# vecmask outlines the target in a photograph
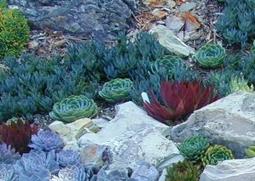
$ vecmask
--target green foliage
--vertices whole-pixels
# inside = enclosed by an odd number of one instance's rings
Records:
[[[255,157],[255,146],[251,146],[249,147],[245,150],[246,156],[246,157],[251,158]]]
[[[225,55],[226,57],[225,49],[221,46],[217,44],[213,43],[209,43],[203,46],[195,53],[194,57],[200,66],[206,68],[216,68],[220,66],[224,63]]]
[[[202,162],[204,166],[209,165],[217,165],[218,162],[231,159],[235,159],[234,158],[232,151],[226,147],[221,145],[213,145],[215,146],[210,146],[206,151],[203,157],[202,158]]]
[[[209,143],[207,139],[201,136],[194,136],[185,140],[179,147],[179,149],[182,154],[187,160],[192,161],[197,161],[201,159],[202,154],[206,151],[209,146]]]
[[[62,100],[61,101],[54,104],[52,112],[50,112],[50,116],[52,119],[59,120],[65,122],[70,122],[74,121],[78,119],[87,117],[89,118],[94,116],[97,114],[98,110],[97,106],[93,100],[86,97],[87,96],[81,95],[79,96],[71,96]]]
[[[223,15],[220,16],[217,22],[216,27],[217,29],[230,44],[241,44],[243,48],[249,40],[254,38],[255,36],[254,31],[255,33],[255,13],[254,15],[255,4],[253,0],[226,0],[225,7],[223,11]]]
[[[10,9],[2,8],[5,6],[4,3],[0,5],[0,54],[0,58],[2,58],[6,56],[16,56],[20,55],[20,54],[25,47],[29,40],[29,32],[30,32],[28,24],[26,18],[22,15],[20,11],[16,9]]]
[[[184,162],[179,162],[173,165],[172,167],[168,168],[166,177],[166,181],[198,181],[199,177],[199,172],[197,168],[190,162],[186,161],[182,161]]]
[[[126,78],[126,79],[117,78],[105,83],[101,91],[99,91],[99,95],[104,99],[109,102],[115,102],[119,101],[126,100],[129,98],[130,93],[133,88],[133,82],[129,79]]]
[[[249,92],[253,92],[254,90],[254,89],[253,85],[249,86],[248,84],[248,80],[247,82],[243,77],[232,77],[230,83],[230,89],[231,93],[242,91]]]

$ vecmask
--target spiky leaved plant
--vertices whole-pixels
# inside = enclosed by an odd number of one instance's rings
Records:
[[[211,146],[207,149],[202,158],[202,162],[204,166],[209,165],[217,165],[218,162],[231,159],[235,159],[234,158],[232,151],[226,147],[221,145],[214,145],[212,146]]]
[[[13,165],[9,164],[7,164],[1,163],[0,166],[0,180],[3,181],[16,181],[20,180],[18,179],[18,175],[15,172]]]
[[[29,152],[30,148],[28,146],[29,142],[30,143],[32,135],[37,133],[38,129],[38,126],[34,124],[31,124],[24,120],[20,119],[14,119],[7,121],[7,123],[0,124],[0,138],[1,142],[11,146],[13,148],[18,152],[20,153],[24,153]]]
[[[37,134],[33,135],[32,136],[31,140],[31,144],[29,144],[29,147],[34,149],[36,150],[48,152],[53,150],[58,151],[59,151],[64,147],[64,143],[63,141],[58,134],[50,130],[41,130],[43,129],[39,130]]]
[[[208,68],[216,68],[222,65],[223,65],[225,57],[226,57],[225,49],[220,45],[213,43],[209,43],[203,46],[195,53],[194,57],[197,62],[201,67]]]
[[[248,92],[252,92],[254,91],[254,87],[253,85],[249,86],[248,84],[248,80],[247,82],[243,77],[232,77],[230,83],[230,89],[231,93],[242,91]]]
[[[20,160],[21,155],[20,157],[20,154],[15,152],[15,149],[11,148],[11,146],[10,145],[6,145],[5,143],[1,144],[0,145],[0,163],[11,164],[15,163],[19,158]]]
[[[173,121],[178,120],[186,116],[191,113],[195,110],[215,101],[218,97],[215,92],[215,90],[211,87],[204,87],[202,83],[196,81],[194,82],[184,82],[178,83],[180,82],[171,83],[173,82],[164,81],[166,82],[161,83],[160,93],[163,104],[162,105],[152,93],[150,102],[144,101],[144,107],[148,114],[158,120],[168,124]]]
[[[173,166],[167,169],[166,181],[198,181],[199,177],[199,172],[197,168],[190,162],[186,161],[182,161],[184,162],[179,162],[175,164],[173,164]]]
[[[201,159],[202,154],[206,151],[209,146],[209,142],[208,142],[207,138],[205,138],[201,136],[193,136],[187,139],[178,147],[183,156],[188,160],[193,161],[197,161]]]
[[[101,91],[99,91],[99,95],[104,99],[109,102],[114,102],[126,100],[128,99],[133,88],[133,83],[130,79],[124,78],[126,79],[117,78],[105,83]]]
[[[52,112],[49,114],[52,119],[59,120],[65,122],[71,122],[81,118],[89,117],[88,118],[92,117],[96,115],[98,111],[98,108],[96,104],[93,99],[89,99],[89,98],[83,95],[78,95],[80,96],[71,96],[62,100],[61,101],[54,104]]]

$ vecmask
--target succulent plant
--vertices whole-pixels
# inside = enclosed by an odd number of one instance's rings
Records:
[[[30,143],[32,135],[37,133],[38,129],[38,126],[34,124],[31,124],[21,119],[11,119],[13,120],[8,120],[7,123],[4,123],[0,125],[0,141],[8,145],[12,145],[10,146],[15,149],[16,152],[23,153],[27,152],[31,149],[28,146],[29,142]]]
[[[212,146],[211,146],[207,149],[202,158],[202,162],[204,166],[209,165],[217,165],[218,162],[231,159],[235,159],[234,158],[232,151],[226,147],[221,145],[214,145]]]
[[[193,136],[187,139],[178,147],[180,151],[185,158],[190,161],[199,161],[197,160],[201,159],[202,154],[206,151],[209,146],[209,143],[207,139],[201,136]]]
[[[86,167],[79,165],[81,166],[72,166],[66,167],[60,170],[58,174],[58,177],[54,176],[51,180],[52,181],[89,181],[92,174],[89,169],[85,168]]]
[[[178,82],[174,83],[165,81],[166,82],[161,83],[160,93],[163,104],[162,105],[155,96],[151,93],[152,99],[150,102],[144,101],[144,107],[148,114],[154,118],[167,124],[172,123],[169,121],[174,121],[182,118],[193,112],[193,111],[202,107],[217,100],[218,96],[216,95],[215,90],[211,87],[204,87],[203,83],[197,82]]]
[[[59,168],[59,166],[56,160],[55,152],[53,151],[47,153],[42,151],[36,151],[32,150],[28,153],[23,154],[21,159],[17,161],[15,165],[14,164],[15,172],[19,175],[19,179],[23,181],[30,181],[37,180],[44,181],[48,181],[50,178],[51,173],[54,174],[58,172]]]
[[[247,82],[243,77],[237,78],[239,77],[233,77],[232,79],[231,77],[230,85],[230,89],[231,93],[242,91],[249,92],[253,92],[254,90],[254,89],[253,85],[249,86],[248,84],[248,80]]]
[[[182,161],[184,162],[179,162],[175,164],[173,164],[173,166],[168,168],[167,171],[166,180],[164,181],[198,181],[199,179],[199,172],[197,168],[190,162],[186,161]]]
[[[203,46],[195,53],[194,57],[200,66],[206,68],[216,68],[220,66],[224,63],[224,60],[226,56],[225,49],[220,45],[213,43],[209,43]]]
[[[7,164],[5,164],[1,163],[0,166],[0,180],[3,181],[18,181],[18,176],[17,176],[13,167],[13,165]]]
[[[29,144],[29,147],[34,149],[36,150],[48,152],[53,150],[58,151],[59,151],[64,147],[64,143],[63,141],[58,134],[50,130],[41,130],[43,129],[39,130],[37,134],[33,135],[32,136],[31,140],[31,144]]]
[[[251,146],[249,147],[245,150],[246,156],[246,157],[251,158],[255,157],[255,146]]]
[[[57,160],[60,166],[63,167],[74,165],[79,165],[81,161],[80,155],[77,151],[69,150],[63,150],[56,154],[57,157]]]
[[[6,145],[5,143],[1,144],[0,145],[0,163],[11,164],[15,163],[19,158],[20,160],[21,155],[20,157],[20,154],[15,152],[15,149],[11,148],[11,146],[10,145]]]
[[[54,104],[52,112],[50,112],[50,117],[53,119],[59,120],[65,122],[71,122],[81,118],[88,117],[90,117],[89,118],[94,116],[97,114],[98,110],[96,103],[91,99],[90,99],[83,95],[79,95],[81,96],[71,96],[62,100],[61,101]]]
[[[133,83],[130,79],[124,78],[126,79],[117,78],[105,83],[101,91],[99,91],[99,95],[104,99],[109,102],[115,102],[123,100],[127,100],[129,97],[130,93],[133,88]]]

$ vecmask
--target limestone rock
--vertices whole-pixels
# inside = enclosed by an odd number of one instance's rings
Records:
[[[132,174],[131,178],[132,178],[139,181],[157,181],[158,177],[159,177],[159,173],[155,167],[147,163],[141,163],[141,164]]]
[[[200,178],[200,181],[249,181],[254,181],[255,179],[255,157],[251,159],[229,160],[224,161],[215,166],[211,165],[206,166],[206,167],[202,174]]]
[[[240,92],[232,94],[213,103],[201,109],[196,111],[189,117],[187,121],[183,123],[172,128],[171,133],[171,138],[177,142],[182,141],[187,138],[194,135],[202,135],[209,138],[212,142],[225,145],[226,146],[233,150],[237,158],[241,158],[244,154],[244,149],[251,145],[255,145],[255,93]]]
[[[162,25],[156,25],[149,31],[154,34],[155,34],[158,40],[162,46],[166,47],[169,51],[174,53],[178,55],[187,56],[191,55],[189,54],[194,54],[194,49],[190,47],[183,42],[170,30],[166,27]]]
[[[112,167],[120,168],[124,168],[129,167],[133,169],[137,167],[139,162],[143,160],[151,164],[157,165],[164,161],[164,160],[168,158],[172,158],[172,155],[176,156],[180,155],[178,150],[174,143],[163,136],[164,133],[169,130],[167,126],[155,120],[147,115],[146,112],[141,109],[132,102],[128,102],[117,106],[117,113],[115,118],[107,125],[103,128],[97,133],[88,133],[82,136],[79,141],[79,145],[82,147],[89,143],[92,143],[100,145],[107,145],[113,153],[113,162]]]

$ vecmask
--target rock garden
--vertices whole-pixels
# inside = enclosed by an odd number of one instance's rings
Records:
[[[72,0],[0,0],[0,181],[243,181],[255,181],[255,34],[255,0]]]

